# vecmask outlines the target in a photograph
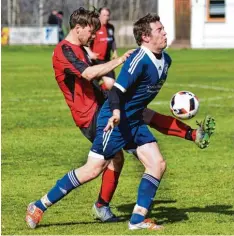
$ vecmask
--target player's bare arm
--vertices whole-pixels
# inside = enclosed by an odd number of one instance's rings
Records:
[[[82,75],[82,77],[88,80],[91,80],[103,76],[109,72],[113,70],[120,65],[126,61],[126,60],[131,54],[134,50],[133,49],[128,51],[120,57],[111,61],[107,62],[108,63],[93,66],[89,67],[86,68],[81,75]]]

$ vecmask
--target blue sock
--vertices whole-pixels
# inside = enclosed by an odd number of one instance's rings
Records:
[[[48,207],[60,200],[67,194],[74,189],[80,185],[80,184],[75,174],[75,170],[71,170],[73,171],[68,172],[62,179],[58,180],[55,186],[44,196],[39,200],[35,202],[35,205],[43,211],[45,211],[47,208]]]
[[[144,173],[141,182],[139,186],[138,192],[137,205],[146,208],[148,211],[154,198],[160,182],[161,181],[156,178],[148,174]],[[139,214],[133,213],[131,217],[130,222],[132,224],[136,224],[142,222],[145,218],[145,216]]]
[[[145,216],[139,214],[133,213],[131,217],[130,222],[132,224],[137,224],[144,221],[145,217]]]

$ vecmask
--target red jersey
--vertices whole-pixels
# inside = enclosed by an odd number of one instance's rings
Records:
[[[85,69],[89,66],[90,61],[85,50],[82,46],[75,45],[63,39],[56,47],[53,54],[53,66],[57,82],[71,111],[73,118],[75,122],[78,127],[88,127],[91,122],[98,105],[94,90],[93,83],[81,77],[81,75]]]
[[[107,25],[102,25],[100,29],[96,32],[96,36],[93,43],[91,47],[92,51],[99,54],[98,59],[101,60],[109,61],[110,59],[112,48],[113,43],[115,42],[114,33],[114,27],[113,25],[108,23]]]

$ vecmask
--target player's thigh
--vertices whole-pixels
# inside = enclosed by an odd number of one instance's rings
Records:
[[[145,124],[149,125],[153,117],[156,112],[148,108],[145,108],[142,115],[143,115],[143,120]]]
[[[88,158],[86,164],[79,168],[75,170],[78,180],[79,178],[80,183],[84,183],[91,180],[95,178],[106,168],[110,161],[108,161],[102,158],[100,158],[95,155],[92,154],[94,153],[89,153]]]
[[[125,151],[129,153],[131,153],[138,158],[138,156],[136,150],[138,146],[141,146],[145,144],[154,142],[158,141],[156,139],[150,131],[146,124],[143,123],[138,126],[132,129],[132,133],[133,139],[131,142],[127,143],[127,144],[124,148]]]
[[[91,122],[87,128],[80,128],[81,131],[86,138],[92,143],[94,141],[96,134],[97,118],[99,114],[100,108],[97,108],[96,112],[95,112]]]
[[[143,123],[139,125],[136,130],[134,134],[133,133],[134,137],[134,142],[137,146],[141,146],[145,144],[153,142],[157,142],[156,138],[154,136],[151,132],[146,124]]]
[[[141,124],[143,125],[140,125],[135,135],[135,136],[134,140],[138,147],[137,148],[137,155],[139,159],[144,165],[145,167],[150,168],[156,164],[160,164],[163,160],[163,158],[160,151],[155,138],[149,129],[146,124]]]
[[[110,162],[110,160],[106,160],[102,158],[97,157],[97,156],[92,154],[92,152],[90,152],[88,156],[88,158],[86,164],[89,168],[94,169],[99,169],[101,171],[105,169],[106,167]]]
[[[117,127],[106,132],[103,131],[104,127],[105,126],[99,125],[97,129],[97,133],[90,152],[93,153],[95,153],[91,155],[96,155],[98,157],[108,160],[112,159],[115,155],[117,153],[122,150],[122,148],[126,145],[126,141],[123,138]]]

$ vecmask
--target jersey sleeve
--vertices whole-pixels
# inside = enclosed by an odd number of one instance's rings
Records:
[[[74,74],[80,77],[83,72],[89,65],[78,58],[71,47],[71,46],[65,44],[61,46],[63,57],[61,57],[61,61],[60,62],[62,66],[64,72],[70,74]],[[65,59],[62,59],[63,58]]]
[[[114,85],[115,87],[119,88],[122,92],[126,92],[128,88],[130,88],[137,80],[142,73],[144,65],[143,64],[142,60],[138,60],[140,59],[136,57],[132,59],[129,58],[124,64],[116,81]]]

